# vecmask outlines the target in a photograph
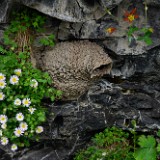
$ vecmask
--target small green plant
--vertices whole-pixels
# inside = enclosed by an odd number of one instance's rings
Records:
[[[33,67],[30,61],[31,48],[33,40],[32,32],[36,31],[40,31],[42,26],[44,23],[44,18],[34,13],[30,13],[26,11],[16,14],[14,21],[11,21],[11,24],[4,34],[4,43],[7,45],[5,50],[1,45],[0,48],[0,112],[0,142],[3,146],[10,144],[12,151],[16,151],[19,147],[30,146],[30,140],[39,140],[39,136],[44,130],[42,126],[46,119],[47,110],[43,107],[41,102],[44,97],[50,97],[53,102],[56,98],[60,98],[62,92],[55,89],[51,86],[52,82],[51,78],[48,73],[45,73]],[[51,34],[45,42],[45,45],[53,45],[52,39],[55,38]]]
[[[138,144],[140,147],[135,150],[134,156],[136,160],[156,160],[157,158],[157,151],[156,144],[156,140],[153,136],[147,135],[149,136],[141,135],[138,139]]]
[[[23,51],[27,49],[26,48],[30,50],[31,53],[31,46],[36,34],[36,32],[44,32],[43,26],[46,20],[44,16],[42,16],[36,12],[26,9],[21,12],[17,13],[13,13],[12,19],[13,19],[10,24],[10,25],[4,33],[4,43],[8,46],[9,46],[13,49],[19,48],[18,49],[19,51]],[[54,38],[55,38],[53,34],[52,34],[48,36],[44,36],[44,38],[40,39],[40,43],[44,44],[45,45],[49,45],[54,46]]]
[[[130,133],[123,131],[120,129],[114,127],[105,129],[104,132],[100,132],[99,134],[96,134],[92,141],[91,145],[86,149],[84,149],[77,153],[74,159],[75,160],[157,160],[157,159],[160,154],[160,144],[156,138],[152,135],[142,135],[144,134],[139,135],[136,131],[136,122],[134,119],[132,122],[133,128],[130,132]],[[157,136],[159,136],[160,134],[160,130],[158,133],[157,131]]]
[[[87,148],[86,150],[82,150],[81,152],[77,154],[74,160],[134,160],[133,154],[131,151],[132,147],[130,146],[128,138],[129,134],[127,133],[126,133],[120,129],[113,127],[112,128],[108,128],[104,130],[105,131],[95,135],[95,136],[92,140],[92,145]]]
[[[60,97],[61,92],[54,89],[50,87],[52,81],[48,73],[44,73],[37,69],[33,68],[31,63],[27,60],[29,56],[28,52],[19,53],[19,55],[15,54],[11,51],[4,50],[1,46],[0,51],[5,55],[1,55],[0,62],[0,69],[1,67],[0,74],[0,123],[1,127],[0,131],[1,143],[3,146],[9,144],[7,143],[14,144],[12,149],[13,151],[17,149],[17,146],[21,147],[25,146],[29,146],[29,141],[38,139],[38,134],[44,131],[41,125],[46,120],[46,116],[47,110],[42,106],[41,101],[45,96],[50,97],[53,101],[56,97]]]

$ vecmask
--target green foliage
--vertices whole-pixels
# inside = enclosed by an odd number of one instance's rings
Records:
[[[5,55],[1,55],[0,62],[0,82],[4,82],[6,84],[0,84],[0,118],[1,128],[0,132],[2,132],[1,138],[4,137],[8,138],[9,142],[15,144],[19,146],[29,146],[29,139],[37,139],[37,134],[42,132],[41,131],[37,131],[37,127],[44,122],[45,123],[47,110],[42,106],[41,101],[45,96],[50,97],[54,100],[56,98],[61,96],[61,92],[54,89],[50,87],[52,81],[48,73],[44,73],[37,69],[33,68],[31,63],[27,60],[30,54],[26,52],[22,52],[17,55],[11,51],[7,51],[0,47],[0,51]],[[19,136],[15,134],[15,129],[20,127],[21,122],[24,122],[28,125],[27,130],[25,130],[23,134]],[[4,124],[1,118],[2,115],[4,115],[7,117],[7,121],[4,123],[8,126],[5,128],[1,127]],[[16,117],[18,113],[22,113],[25,118],[21,121]],[[14,75],[18,80],[14,82],[12,78]],[[24,99],[28,99],[29,103],[25,105]],[[20,100],[20,104],[16,104],[16,99]]]
[[[127,139],[129,135],[127,135],[129,134],[122,131],[123,130],[113,127],[111,128],[109,128],[105,129],[105,131],[95,135],[95,136],[92,140],[92,145],[85,150],[83,150],[79,153],[76,155],[75,160],[133,160],[134,158],[132,153],[131,150],[132,149],[130,145],[129,146],[129,142]]]
[[[141,148],[137,148],[134,154],[135,159],[138,160],[156,160],[157,155],[156,142],[155,138],[152,136],[145,136],[143,135],[138,138],[138,143],[140,147]]]
[[[132,123],[134,128],[131,130],[130,134],[129,134],[125,132],[120,129],[114,127],[105,129],[104,131],[97,134],[95,136],[92,140],[91,144],[88,148],[84,149],[77,153],[74,159],[75,160],[156,160],[160,153],[160,144],[155,138],[155,137],[150,135],[146,136],[142,134],[142,135],[138,136],[135,130],[136,128],[136,123],[133,119]],[[156,132],[159,134],[160,131]]]
[[[153,34],[153,29],[151,28],[142,28],[141,30],[143,34],[142,35],[138,37],[138,40],[144,41],[147,45],[151,45],[153,43],[151,38],[152,32]]]
[[[12,151],[16,151],[18,147],[30,146],[30,140],[40,140],[38,135],[44,131],[43,127],[41,126],[46,120],[47,109],[43,107],[41,102],[44,97],[49,97],[53,101],[57,98],[61,98],[62,92],[55,89],[51,86],[52,80],[48,73],[45,73],[33,67],[30,61],[30,46],[32,41],[30,41],[33,38],[31,34],[32,31],[40,31],[45,21],[44,17],[41,16],[36,13],[25,10],[21,13],[16,13],[13,21],[11,21],[11,24],[4,34],[4,42],[9,49],[5,49],[0,45],[0,141],[2,145],[12,144],[11,149]],[[21,52],[15,49],[20,45],[16,43],[16,39],[18,36],[20,42],[24,40],[22,34],[29,37],[30,44],[20,47],[25,47]],[[44,45],[54,45],[53,38],[54,40],[54,34],[47,37]]]
[[[40,15],[36,12],[32,11],[32,12],[27,9],[26,9],[21,12],[17,13],[13,13],[12,20],[9,27],[4,33],[4,42],[5,44],[11,46],[9,47],[16,48],[18,45],[16,41],[15,40],[15,36],[16,38],[19,34],[20,33],[25,33],[30,36],[30,41],[33,41],[35,37],[33,37],[33,32],[42,32],[44,31],[43,26],[45,23],[46,19],[45,17]],[[47,36],[41,40],[42,44],[47,45],[54,46],[54,35],[49,35],[47,38]]]
[[[133,36],[135,32],[139,30],[138,27],[130,26],[127,32],[128,38],[128,40],[131,44],[131,42],[134,37],[135,36]]]
[[[134,26],[130,26],[127,32],[128,38],[128,40],[131,44],[131,42],[134,37],[135,40],[144,41],[147,45],[151,45],[153,43],[151,38],[152,32],[153,34],[153,29],[151,28],[141,28],[143,29]],[[138,35],[139,35],[137,39],[136,36]],[[141,33],[138,33],[139,32]]]
[[[43,38],[40,39],[40,43],[46,46],[54,46],[55,44],[53,40],[55,39],[55,36],[52,34],[47,37]]]

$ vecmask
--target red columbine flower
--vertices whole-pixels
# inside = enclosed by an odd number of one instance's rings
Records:
[[[136,8],[135,8],[130,12],[126,11],[124,15],[125,16],[124,20],[130,22],[128,23],[132,23],[132,20],[133,22],[136,18],[140,17],[136,14]]]
[[[106,31],[110,34],[111,34],[117,29],[113,27],[109,27],[111,28],[107,28]]]

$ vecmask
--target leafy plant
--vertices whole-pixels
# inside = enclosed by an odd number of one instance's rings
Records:
[[[35,32],[42,32],[44,31],[43,26],[46,20],[44,16],[39,15],[38,13],[33,11],[31,12],[28,10],[26,9],[21,12],[17,13],[13,13],[12,21],[11,21],[10,25],[4,33],[4,43],[9,46],[13,49],[18,48],[22,48],[21,52],[22,51],[24,50],[24,47],[26,47],[30,49],[32,43],[35,37],[32,35],[35,35]],[[54,35],[49,35],[48,37],[46,36],[40,40],[43,44],[53,46],[54,44]]]
[[[55,44],[53,40],[54,38],[55,40],[55,36],[52,34],[47,37],[42,38],[40,39],[40,43],[46,46],[54,46]]]
[[[99,160],[130,160],[134,159],[133,155],[131,151],[132,147],[129,144],[128,138],[129,134],[124,132],[120,129],[113,127],[112,128],[108,128],[104,130],[105,131],[95,135],[95,136],[92,140],[92,145],[87,148],[86,150],[82,150],[81,152],[76,155],[75,160]]]
[[[29,146],[29,141],[30,139],[34,140],[38,138],[37,135],[43,131],[43,127],[38,125],[45,123],[47,110],[42,106],[41,101],[45,96],[50,97],[54,100],[58,96],[60,96],[61,92],[54,89],[50,87],[52,81],[48,73],[44,73],[37,69],[33,68],[31,63],[26,59],[29,57],[29,53],[25,52],[21,53],[17,55],[10,51],[3,50],[2,46],[0,49],[2,54],[0,60],[0,105],[1,109],[0,110],[0,120],[1,128],[0,132],[1,142],[2,145],[7,145],[9,142],[21,147],[25,146]]]
[[[43,107],[41,102],[44,97],[50,97],[53,102],[56,98],[60,98],[62,92],[53,88],[51,85],[52,84],[52,80],[48,73],[45,73],[33,67],[30,61],[31,48],[33,37],[31,33],[36,30],[36,31],[40,31],[42,26],[44,23],[44,18],[34,13],[30,13],[26,11],[16,14],[14,21],[11,21],[11,25],[9,27],[5,32],[4,37],[4,41],[8,49],[4,49],[1,45],[0,48],[0,98],[0,141],[2,145],[6,145],[11,144],[11,150],[16,151],[19,147],[30,146],[30,140],[38,140],[39,135],[44,131],[42,124],[45,122],[46,118],[47,109]],[[52,39],[54,38],[52,34],[48,38],[46,45],[53,45]]]
[[[156,160],[157,156],[156,140],[155,139],[153,136],[149,136],[141,135],[138,139],[138,144],[140,147],[141,148],[137,148],[134,154],[135,159],[138,160]]]

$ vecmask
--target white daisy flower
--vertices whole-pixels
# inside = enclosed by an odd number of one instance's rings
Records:
[[[28,110],[32,115],[36,109],[37,108],[29,108]]]
[[[13,85],[17,84],[19,80],[18,76],[16,75],[14,75],[10,77],[10,83]]]
[[[11,150],[14,151],[15,151],[19,148],[18,147],[16,144],[12,144],[11,146]]]
[[[14,136],[21,137],[19,136],[23,135],[24,132],[20,129],[22,128],[15,128],[14,134],[16,135]]]
[[[21,122],[19,127],[21,127],[19,128],[23,131],[26,131],[28,128],[28,126],[26,122]]]
[[[2,129],[6,129],[7,128],[7,124],[5,123],[4,122],[1,126]]]
[[[32,78],[30,86],[34,88],[35,88],[39,85],[38,84],[37,80],[33,79]]]
[[[0,136],[4,135],[3,134],[2,130],[0,130]]]
[[[18,97],[16,100],[15,98],[14,105],[19,106],[21,105],[21,101]]]
[[[5,96],[2,91],[1,93],[0,91],[0,101],[4,100]]]
[[[7,137],[2,137],[1,140],[1,144],[3,145],[7,145],[9,141]]]
[[[0,89],[1,89],[5,88],[6,84],[6,82],[1,80],[0,81]]]
[[[4,74],[0,73],[0,81],[4,81],[6,78]]]
[[[6,115],[0,115],[0,123],[2,123],[2,124],[7,122],[8,118]]]
[[[29,106],[31,103],[30,98],[25,98],[22,100],[23,106],[29,107]]]
[[[17,121],[23,121],[24,117],[25,116],[21,113],[17,113],[16,116]]]
[[[22,73],[21,69],[15,69],[14,72],[17,76],[20,76]]]
[[[42,126],[37,126],[36,131],[35,129],[36,133],[38,133],[39,134],[43,132],[44,130]]]

